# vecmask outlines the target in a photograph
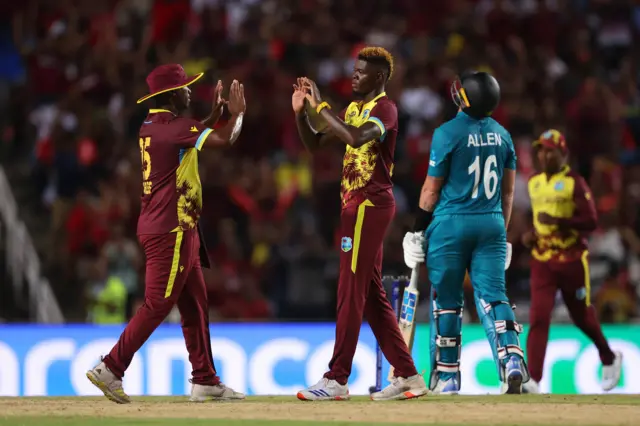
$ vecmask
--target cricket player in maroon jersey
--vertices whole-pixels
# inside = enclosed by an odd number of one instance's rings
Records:
[[[200,252],[201,244],[198,222],[202,207],[202,190],[198,170],[198,154],[203,149],[233,145],[241,131],[245,104],[243,86],[234,80],[231,86],[228,107],[232,117],[225,126],[215,131],[211,130],[226,103],[221,97],[222,83],[218,82],[214,98],[214,109],[211,115],[202,122],[180,116],[189,108],[191,90],[187,87],[202,77],[203,73],[188,78],[179,64],[157,66],[146,79],[151,93],[138,100],[138,104],[154,97],[155,104],[142,124],[139,135],[143,180],[141,206],[137,234],[146,256],[145,302],[128,324],[111,352],[94,368],[87,372],[88,379],[103,392],[107,398],[117,403],[130,403],[130,398],[123,390],[122,379],[135,354],[176,305],[181,315],[183,333],[192,368],[191,400],[199,402],[209,399],[244,399],[244,395],[225,386],[217,376],[212,356],[209,326],[207,293],[201,267],[210,265],[205,251]]]
[[[597,347],[602,364],[602,387],[606,392],[616,387],[621,377],[622,357],[621,352],[613,352],[603,334],[594,309],[591,302],[587,239],[588,235],[597,228],[596,208],[589,188],[584,179],[567,165],[568,150],[564,136],[557,130],[552,129],[545,131],[534,144],[543,172],[532,177],[527,185],[532,204],[534,230],[522,236],[525,246],[532,248],[530,328],[526,348],[531,380],[522,386],[525,393],[538,393],[542,375],[551,317],[556,292],[560,290],[575,325],[587,335]]]
[[[323,102],[316,84],[307,78],[300,78],[294,88],[292,103],[300,136],[304,144],[310,151],[331,143],[345,144],[341,190],[341,251],[337,303],[336,340],[328,371],[318,383],[297,393],[300,400],[344,400],[349,398],[348,382],[364,313],[387,359],[395,369],[395,378],[389,386],[371,397],[375,400],[416,398],[428,392],[422,376],[418,374],[410,353],[399,330],[394,311],[387,299],[382,283],[382,247],[385,234],[396,210],[391,178],[398,126],[397,107],[385,94],[385,86],[393,71],[393,58],[384,48],[368,47],[360,51],[354,67],[352,84],[355,101],[337,115],[327,102]],[[305,110],[305,99],[327,124],[327,133],[316,133],[309,123]]]

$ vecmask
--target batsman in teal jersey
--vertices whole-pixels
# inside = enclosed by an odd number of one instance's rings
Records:
[[[428,174],[421,192],[419,209],[414,230],[405,235],[403,245],[406,264],[412,268],[426,259],[432,291],[431,346],[431,377],[429,386],[432,394],[457,394],[461,386],[460,364],[463,297],[463,282],[468,269],[474,290],[478,312],[491,345],[501,381],[507,393],[521,393],[522,383],[528,381],[529,377],[518,337],[522,327],[515,321],[514,312],[507,298],[504,271],[509,265],[511,248],[506,239],[506,231],[511,214],[515,181],[516,157],[510,134],[490,116],[499,102],[500,90],[495,78],[484,72],[467,73],[453,84],[451,94],[459,110],[456,117],[437,128],[433,136]]]

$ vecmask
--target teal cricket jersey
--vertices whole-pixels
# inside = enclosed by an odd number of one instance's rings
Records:
[[[443,178],[445,182],[433,216],[453,214],[471,214],[502,213],[501,192],[501,184],[505,168],[516,169],[516,156],[511,136],[507,130],[490,117],[477,120],[463,112],[459,112],[454,118],[438,127],[433,135],[428,173],[429,176]]]

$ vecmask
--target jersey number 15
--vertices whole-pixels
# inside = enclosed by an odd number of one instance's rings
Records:
[[[474,199],[478,197],[478,190],[481,178],[482,177],[485,195],[487,199],[491,199],[495,194],[497,190],[498,180],[498,176],[495,170],[497,166],[497,160],[495,155],[490,155],[485,161],[482,174],[480,167],[480,157],[476,156],[472,164],[468,168],[468,174],[474,174],[474,183],[471,198]]]
[[[140,138],[139,141],[141,156],[143,184],[143,195],[151,194],[152,187],[152,183],[149,179],[151,172],[151,157],[148,150],[151,144],[151,137],[146,137],[144,138]]]

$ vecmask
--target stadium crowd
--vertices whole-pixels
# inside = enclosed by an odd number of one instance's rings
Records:
[[[221,78],[227,87],[234,78],[244,82],[248,106],[243,133],[234,148],[200,155],[204,205],[202,223],[214,268],[205,271],[213,318],[234,320],[279,318],[332,319],[340,237],[337,232],[342,151],[338,148],[309,157],[298,138],[290,102],[293,81],[302,74],[315,79],[330,102],[346,106],[351,96],[351,72],[354,53],[365,45],[382,45],[395,53],[396,71],[387,91],[400,107],[400,130],[394,173],[397,214],[385,244],[384,274],[405,274],[401,245],[427,169],[431,134],[436,127],[456,112],[449,98],[449,87],[458,72],[469,68],[489,70],[502,84],[502,103],[493,116],[512,133],[518,156],[518,177],[514,213],[509,233],[515,256],[508,274],[509,297],[526,312],[528,300],[528,253],[518,241],[530,224],[526,182],[536,168],[531,142],[547,128],[557,128],[567,135],[572,163],[589,182],[597,201],[600,227],[590,240],[593,295],[603,321],[624,322],[636,316],[640,285],[640,8],[631,1],[595,0],[379,0],[374,3],[362,0],[25,0],[8,3],[0,19],[0,106],[0,152],[8,168],[21,155],[32,163],[32,181],[41,202],[41,218],[51,224],[44,253],[51,280],[69,318],[92,320],[92,309],[114,276],[126,288],[129,312],[139,303],[144,264],[135,236],[141,181],[137,131],[149,108],[134,101],[146,92],[145,76],[160,63],[182,63],[189,74],[206,71],[205,78],[192,88],[192,115],[199,120],[208,114],[216,81]]]

